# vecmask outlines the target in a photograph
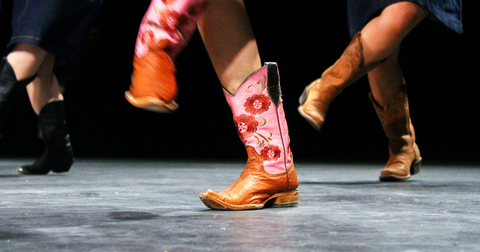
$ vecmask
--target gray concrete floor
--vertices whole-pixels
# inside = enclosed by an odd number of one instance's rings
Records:
[[[236,212],[230,211],[213,211],[206,208],[198,198],[198,194],[208,188],[220,191],[234,181],[243,168],[243,163],[184,162],[105,160],[76,160],[71,172],[64,175],[32,176],[18,176],[14,168],[33,160],[0,160],[0,251],[232,251],[480,251],[480,196],[480,166],[425,165],[420,174],[405,183],[379,183],[378,176],[383,164],[296,164],[299,179],[300,202],[299,207]]]

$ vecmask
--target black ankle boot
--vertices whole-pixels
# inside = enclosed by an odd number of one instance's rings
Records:
[[[74,158],[73,152],[70,141],[65,120],[64,105],[64,101],[55,101],[45,105],[38,116],[40,128],[42,132],[45,144],[45,150],[43,154],[34,164],[23,166],[17,169],[19,173],[29,175],[44,175],[52,171],[56,173],[67,172],[73,164]]]
[[[0,129],[0,139],[3,134],[4,125],[6,117],[11,107],[14,102],[25,90],[27,85],[35,79],[36,75],[23,80],[18,81],[12,67],[4,57],[0,67]]]

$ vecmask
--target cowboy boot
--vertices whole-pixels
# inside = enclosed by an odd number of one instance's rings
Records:
[[[363,76],[369,71],[384,61],[381,61],[366,65],[364,63],[363,49],[361,39],[361,33],[357,33],[354,37],[351,42],[342,55],[333,65],[323,72],[322,76],[307,86],[304,91],[299,100],[300,105],[298,111],[315,129],[320,130],[325,118],[329,106],[333,99],[342,92],[344,88],[353,83]]]
[[[65,120],[64,102],[60,100],[48,103],[41,110],[38,118],[44,141],[45,146],[45,150],[42,156],[32,165],[25,165],[17,169],[20,174],[31,175],[44,175],[52,171],[56,173],[68,172],[73,163],[74,157],[70,141]]]
[[[205,193],[200,193],[200,198],[208,208],[221,210],[236,210],[259,209],[266,207],[283,207],[296,205],[298,201],[298,183],[290,147],[287,124],[284,113],[279,80],[277,63],[266,63],[266,65],[255,72],[247,78],[233,95],[224,89],[224,93],[232,111],[239,135],[246,147],[248,160],[244,170],[234,184],[219,193],[207,189]]]
[[[3,58],[0,69],[1,69],[0,78],[0,139],[2,136],[6,117],[11,107],[14,102],[25,90],[27,85],[35,79],[36,75],[22,80],[17,80],[16,76],[12,67],[6,59],[7,58]]]
[[[134,68],[132,76],[132,83],[129,89],[125,94],[126,99],[133,105],[139,108],[162,113],[169,113],[178,109],[178,105],[175,101],[178,91],[176,79],[176,70],[172,60],[185,48],[196,29],[197,21],[206,8],[208,0],[152,0],[150,5],[142,20],[136,42],[135,52],[133,64]]]
[[[419,149],[415,141],[415,134],[409,112],[409,107],[406,89],[404,84],[388,102],[386,106],[382,107],[375,100],[371,92],[369,96],[389,140],[389,150],[390,156],[385,168],[382,171],[379,177],[380,181],[399,181],[409,179],[413,175],[419,173],[422,160]]]

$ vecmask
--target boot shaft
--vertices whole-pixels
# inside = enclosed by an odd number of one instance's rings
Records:
[[[386,106],[382,107],[376,102],[371,92],[369,96],[384,129],[385,133],[389,140],[391,152],[395,154],[412,148],[415,142],[415,134],[413,126],[411,122],[408,99],[406,89],[406,85],[402,85],[401,89],[394,94]]]
[[[47,148],[51,147],[52,148],[68,146],[70,145],[70,141],[67,126],[65,119],[65,115],[64,102],[60,100],[48,103],[42,108],[38,117],[40,128],[41,129],[44,141]]]
[[[4,57],[1,62],[0,73],[0,100],[1,106],[9,106],[24,92],[27,85],[35,79],[36,75],[30,77],[23,80],[17,80],[14,70],[8,61]]]
[[[152,0],[148,8],[140,25],[139,32],[137,38],[135,50],[136,55],[141,57],[148,51],[150,46],[154,45],[163,40],[169,40],[170,46],[165,49],[169,54],[171,58],[175,58],[187,44],[196,30],[197,25],[197,21],[204,12],[209,0]]]
[[[6,59],[7,58],[3,58],[0,67],[0,139],[2,136],[6,118],[9,111],[12,105],[21,95],[26,90],[26,86],[35,79],[36,75],[19,81],[17,79],[14,71],[12,67]]]
[[[357,33],[352,40],[339,59],[329,68],[323,73],[321,78],[326,83],[323,85],[328,85],[329,89],[335,92],[334,96],[341,92],[344,88],[353,83],[384,61],[384,60],[366,65],[364,61],[363,46],[361,38],[361,33]]]
[[[253,147],[258,154],[263,158],[263,165],[265,170],[270,173],[278,173],[285,172],[292,164],[292,160],[290,150],[290,142],[288,132],[288,128],[281,98],[281,94],[277,63],[266,63],[266,65],[255,72],[246,79],[233,95],[224,89],[224,93],[228,103],[230,105],[239,136],[245,145]]]

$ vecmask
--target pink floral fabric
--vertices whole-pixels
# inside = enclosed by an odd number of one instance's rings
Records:
[[[261,155],[264,161],[264,167],[267,172],[274,174],[285,172],[292,162],[290,155],[290,147],[288,133],[288,127],[286,121],[282,102],[277,108],[273,103],[269,97],[267,89],[267,67],[265,66],[258,70],[247,79],[237,90],[235,94],[231,94],[224,90],[224,93],[233,113],[234,121],[240,137],[244,144],[254,147],[257,152]]]
[[[140,25],[136,43],[135,52],[141,58],[148,50],[151,45],[157,43],[162,40],[169,40],[170,46],[165,49],[171,58],[175,58],[187,44],[196,29],[197,20],[205,10],[208,4],[208,0],[152,0],[148,9]]]

